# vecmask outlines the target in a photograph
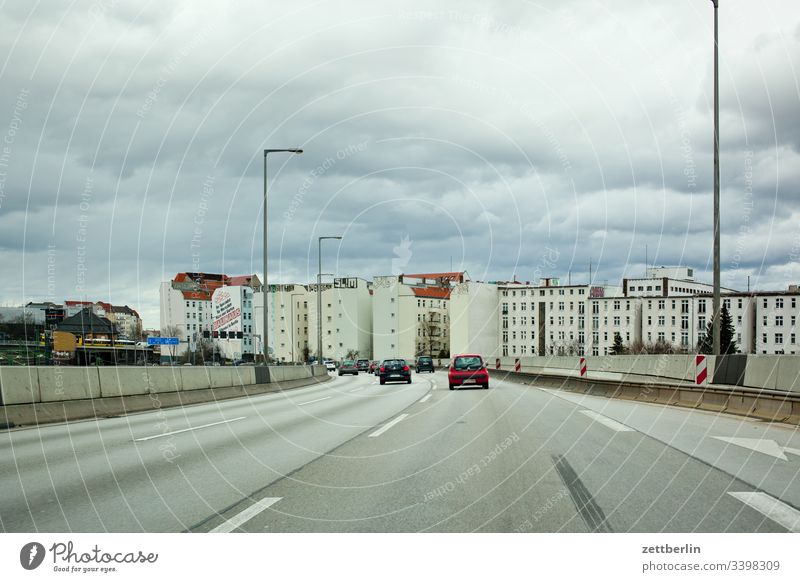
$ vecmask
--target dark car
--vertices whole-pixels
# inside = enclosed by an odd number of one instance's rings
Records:
[[[480,355],[470,354],[461,354],[454,357],[448,371],[448,379],[450,391],[459,386],[470,385],[478,385],[484,388],[489,388],[489,378],[488,371]]]
[[[356,366],[359,372],[367,372],[369,369],[369,365],[370,361],[367,359],[358,359],[356,362]]]
[[[359,370],[356,366],[356,363],[352,360],[344,360],[340,365],[338,369],[338,377],[346,374],[358,375]]]
[[[401,359],[387,359],[382,362],[379,369],[380,384],[383,385],[387,382],[400,381],[411,384],[411,372],[409,367],[405,360]]]
[[[423,356],[417,358],[416,363],[415,370],[417,374],[423,371],[434,373],[435,370],[432,358]]]

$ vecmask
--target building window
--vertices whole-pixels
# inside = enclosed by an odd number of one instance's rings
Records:
[[[783,326],[783,316],[776,316],[775,321],[775,325],[778,326]]]
[[[781,309],[784,307],[783,298],[776,298],[776,308]]]
[[[775,343],[778,344],[783,344],[783,334],[781,333],[776,333],[775,336]]]

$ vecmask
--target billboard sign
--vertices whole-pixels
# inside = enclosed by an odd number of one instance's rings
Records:
[[[232,294],[227,287],[223,287],[216,290],[212,297],[212,316],[213,320],[212,325],[212,331],[225,332],[227,337],[236,337],[236,332],[243,332],[241,318],[241,296],[239,288],[235,288],[235,290]]]

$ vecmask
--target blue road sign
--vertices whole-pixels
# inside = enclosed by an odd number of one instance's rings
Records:
[[[148,337],[147,340],[148,345],[179,345],[179,338],[175,337]]]

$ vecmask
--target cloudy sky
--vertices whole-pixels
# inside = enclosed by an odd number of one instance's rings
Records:
[[[158,284],[187,269],[238,274],[261,272],[263,148],[302,147],[303,155],[272,154],[269,158],[270,281],[303,282],[315,278],[318,235],[344,235],[342,244],[326,243],[323,270],[349,277],[465,268],[474,279],[532,279],[551,275],[585,282],[590,260],[597,280],[612,283],[644,273],[646,247],[651,264],[695,266],[699,278],[711,281],[712,191],[713,8],[709,0],[603,0],[431,2],[137,2],[106,0],[47,3],[11,0],[0,6],[0,304],[85,298],[132,305],[143,313],[146,326],[158,326]],[[722,247],[723,286],[780,289],[800,278],[800,10],[796,0],[720,0]]]

